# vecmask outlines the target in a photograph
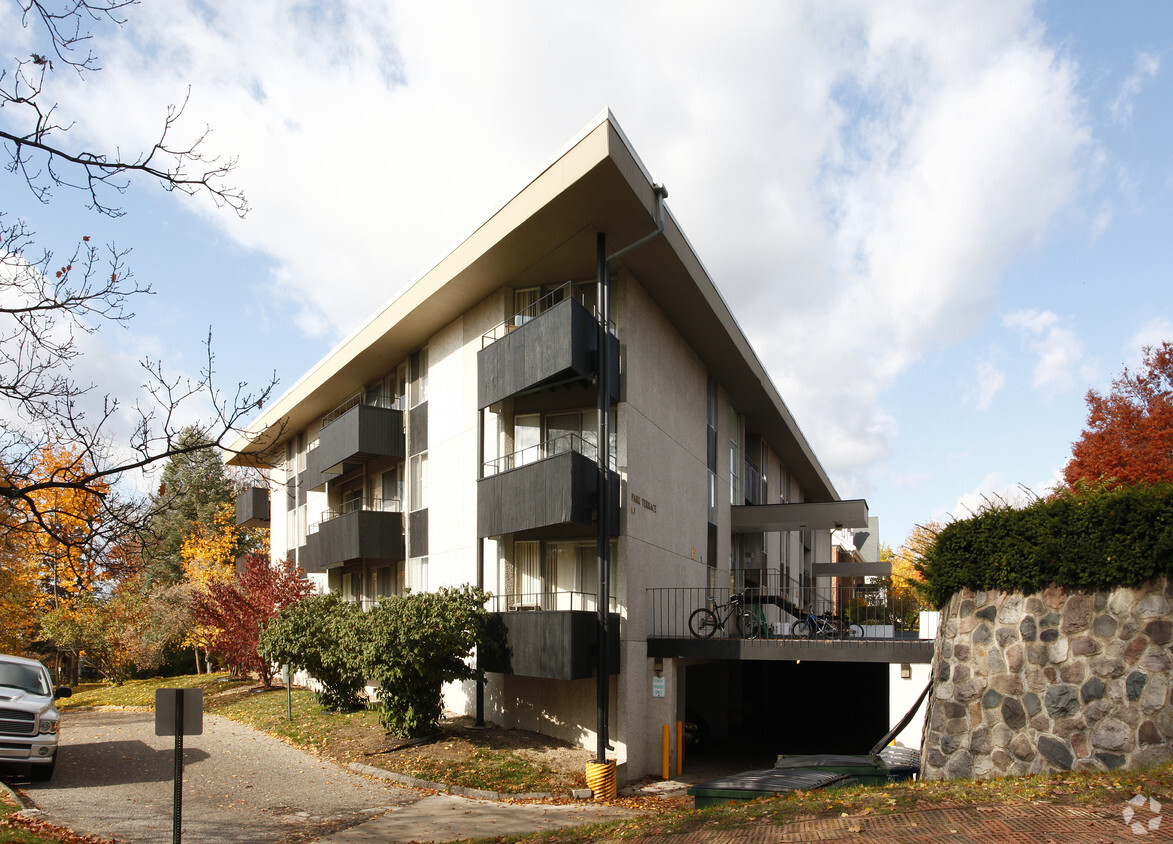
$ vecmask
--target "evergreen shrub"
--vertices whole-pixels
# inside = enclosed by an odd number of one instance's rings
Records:
[[[1173,484],[1121,488],[1084,494],[1066,493],[1017,510],[1007,505],[993,506],[972,518],[951,523],[940,532],[918,567],[925,579],[924,591],[931,602],[940,609],[956,591],[964,588],[1034,593],[1054,584],[1071,589],[1089,591],[1138,585],[1155,576],[1173,574]]]

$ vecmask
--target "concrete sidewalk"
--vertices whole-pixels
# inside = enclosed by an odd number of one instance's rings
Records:
[[[396,808],[381,816],[317,840],[334,844],[357,844],[361,842],[443,842],[474,838],[525,834],[553,829],[585,825],[632,816],[636,813],[629,810],[586,802],[570,804],[544,804],[493,802],[442,794],[423,798],[409,805]]]

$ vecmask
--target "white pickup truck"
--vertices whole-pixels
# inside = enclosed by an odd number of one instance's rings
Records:
[[[71,690],[67,687],[54,688],[49,672],[40,662],[16,656],[0,655],[0,763],[29,764],[33,781],[48,781],[52,776],[58,757],[57,751],[60,716],[55,706],[56,699],[71,696]]]

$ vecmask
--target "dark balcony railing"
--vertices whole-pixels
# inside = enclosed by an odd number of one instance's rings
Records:
[[[551,679],[572,680],[586,679],[595,675],[598,665],[598,612],[581,610],[535,610],[524,612],[494,612],[490,616],[483,645],[479,651],[482,669],[489,672]],[[612,612],[610,617],[609,658],[609,673],[618,674],[620,662],[619,633],[620,617]]]
[[[397,500],[377,500],[373,502],[349,502],[327,511],[322,521],[310,526],[307,532],[306,571],[319,572],[355,560],[403,561],[406,557],[402,514]]]
[[[530,319],[516,321],[515,326],[484,346],[477,354],[478,378],[478,407],[484,408],[512,396],[558,385],[573,384],[589,384],[594,378],[598,367],[599,321],[575,299],[565,299]],[[610,345],[611,398],[619,400],[619,343],[614,334],[608,333],[607,340]],[[496,336],[496,330],[485,337]]]
[[[497,536],[559,525],[577,525],[588,529],[594,524],[599,476],[595,459],[582,453],[585,445],[577,435],[566,435],[566,449],[550,443],[534,447],[532,461],[524,456],[528,449],[486,464],[486,477],[478,482],[477,510],[479,536]],[[608,529],[613,536],[618,531],[619,495],[618,476],[614,471],[607,473],[615,509],[609,518]]]
[[[716,630],[712,638],[789,638],[794,623],[811,615],[834,619],[840,629],[856,623],[863,627],[863,639],[915,639],[919,637],[919,613],[927,607],[915,597],[883,585],[801,587],[792,583],[781,588],[755,586],[739,591],[686,587],[651,588],[647,590],[650,603],[649,639],[676,638],[697,638],[689,624],[690,617],[701,607],[718,608],[718,617],[724,624]],[[730,603],[731,594],[739,597],[739,606],[719,610]],[[823,638],[837,638],[829,634]]]
[[[270,498],[268,489],[255,487],[244,490],[236,496],[236,526],[241,527],[260,527],[270,525]]]
[[[316,447],[307,452],[307,473],[313,476],[306,481],[308,488],[318,488],[331,477],[342,473],[351,464],[378,457],[404,458],[406,451],[403,411],[390,407],[359,403],[348,406],[320,431]]]

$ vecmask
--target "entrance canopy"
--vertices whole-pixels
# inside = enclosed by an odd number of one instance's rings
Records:
[[[731,524],[733,532],[740,533],[858,528],[868,528],[868,511],[866,499],[855,499],[842,501],[761,505],[741,505],[731,507]]]

